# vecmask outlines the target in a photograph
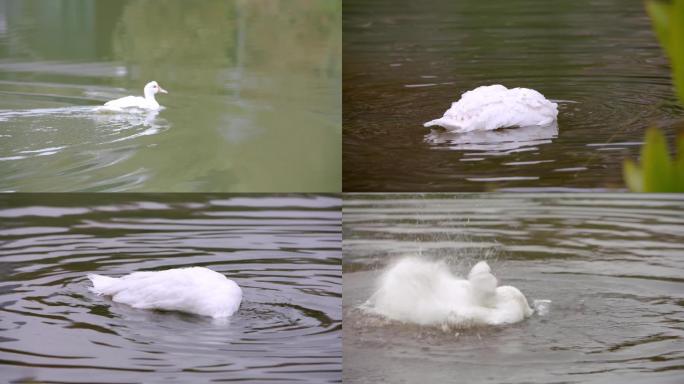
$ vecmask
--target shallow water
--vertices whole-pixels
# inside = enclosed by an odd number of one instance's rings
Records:
[[[684,372],[684,256],[684,197],[672,195],[641,195],[587,194],[401,195],[347,195],[344,202],[343,251],[344,382],[353,383],[402,382],[610,383],[623,382],[679,383]],[[486,259],[501,284],[517,286],[529,300],[551,300],[547,313],[537,313],[522,322],[508,326],[445,330],[390,322],[358,309],[374,292],[377,278],[390,261],[407,254],[415,254],[448,262],[454,272],[463,276],[476,261]]]
[[[652,124],[662,125],[671,139],[678,128],[684,128],[684,110],[675,103],[667,61],[653,33],[641,1],[585,0],[549,5],[529,0],[491,2],[472,0],[455,2],[434,0],[426,2],[380,0],[371,2],[352,0],[344,2],[343,88],[344,166],[344,191],[479,191],[495,189],[623,189],[621,166],[624,158],[638,156],[645,128]],[[503,130],[486,134],[456,135],[422,127],[423,123],[441,116],[464,91],[493,83],[536,89],[550,99],[559,101],[558,126],[547,129]]]
[[[338,192],[341,187],[341,79],[341,8],[337,2],[298,0],[280,2],[208,0],[199,5],[180,0],[165,1],[162,5],[147,1],[56,0],[52,2],[0,0],[0,191],[105,191]],[[128,95],[142,95],[142,87],[154,79],[170,92],[156,98],[166,108],[157,114],[122,114],[94,112],[93,107],[112,99]]]
[[[341,378],[341,298],[340,199],[323,196],[268,196],[184,195],[19,195],[0,198],[0,374],[6,382],[74,382],[93,381],[113,383],[134,382],[156,383],[215,382],[239,379],[248,382],[338,382]],[[224,274],[243,288],[243,300],[239,310],[226,324],[195,315],[135,309],[89,292],[88,272],[117,277],[138,270],[156,270],[186,266],[204,266]]]

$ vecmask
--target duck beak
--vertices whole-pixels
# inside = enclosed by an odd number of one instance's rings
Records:
[[[160,87],[162,86],[159,86],[159,92],[161,92],[167,94],[169,93],[164,89]]]

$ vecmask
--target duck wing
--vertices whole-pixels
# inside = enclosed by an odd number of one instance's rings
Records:
[[[151,309],[174,310],[215,317],[224,317],[232,315],[239,307],[242,297],[242,291],[236,283],[220,274],[205,268],[196,267],[149,272],[137,272],[118,278],[113,278],[97,275],[88,275],[94,286],[91,290],[99,294],[111,296],[113,301],[123,303],[139,309]]]
[[[507,89],[500,85],[493,85],[480,87],[464,93],[458,101],[453,103],[441,118],[429,121],[423,125],[427,127],[438,125],[455,132],[485,131],[505,127],[519,127],[551,124],[557,118],[557,105],[545,99],[543,95],[534,90],[522,88]]]
[[[144,105],[146,101],[145,98],[137,96],[127,96],[121,98],[109,101],[104,104],[104,106],[112,108],[120,108],[139,107]]]
[[[119,278],[112,278],[99,275],[88,275],[89,279],[93,282],[93,291],[101,295],[111,296],[114,301],[124,303],[136,308],[178,309],[179,305],[189,300],[188,280],[180,279],[172,274],[156,272],[136,272]]]

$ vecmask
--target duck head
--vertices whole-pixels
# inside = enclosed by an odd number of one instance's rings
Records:
[[[495,276],[491,272],[489,265],[484,261],[480,261],[472,268],[468,276],[468,280],[470,283],[472,295],[477,305],[485,307],[494,307],[496,304],[496,295],[498,282]]]
[[[152,81],[148,83],[147,83],[144,88],[144,92],[145,98],[150,99],[154,99],[154,95],[155,95],[160,92],[164,94],[169,93],[161,87],[156,81]]]

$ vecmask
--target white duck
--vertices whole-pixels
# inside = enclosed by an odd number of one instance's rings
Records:
[[[463,93],[458,101],[453,103],[449,109],[445,112],[443,117],[425,123],[424,127],[439,126],[455,132],[468,132],[482,130],[493,130],[498,128],[513,127],[542,126],[550,124],[556,121],[558,113],[557,104],[548,100],[540,93],[534,90],[525,88],[515,88],[509,89],[499,84],[487,86],[481,86],[473,90]]]
[[[525,297],[517,288],[510,286],[497,286],[497,279],[493,276],[487,263],[483,261],[476,264],[471,270],[466,280],[455,277],[449,270],[446,264],[414,258],[405,258],[386,271],[380,280],[378,289],[365,306],[374,312],[393,320],[424,325],[446,325],[462,327],[476,325],[498,325],[518,322],[533,313]]]
[[[160,92],[163,93],[169,93],[161,87],[156,81],[151,81],[144,86],[144,97],[136,96],[128,96],[106,102],[104,106],[109,109],[120,110],[127,108],[137,108],[151,110],[158,110],[161,106],[156,100],[155,95]]]
[[[114,278],[90,273],[88,277],[94,285],[90,290],[99,295],[111,296],[113,301],[126,304],[135,308],[148,309],[173,310],[218,318],[224,318],[230,316],[237,311],[242,299],[242,290],[236,283],[223,275],[207,268],[201,267],[191,267],[149,272],[135,272],[119,278]]]

